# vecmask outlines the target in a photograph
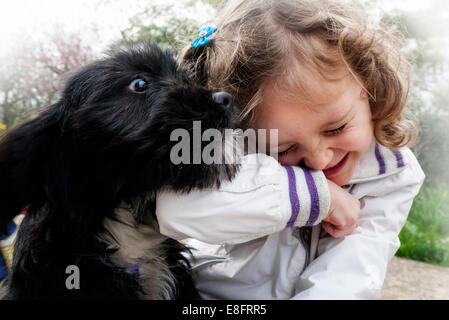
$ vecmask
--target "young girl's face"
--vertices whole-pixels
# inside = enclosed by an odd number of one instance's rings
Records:
[[[267,84],[264,89],[262,99],[262,104],[256,115],[254,128],[263,129],[278,129],[278,161],[284,165],[304,165],[312,169],[323,171],[327,178],[341,186],[346,184],[352,177],[356,164],[368,149],[373,139],[373,126],[370,108],[367,96],[363,91],[361,86],[352,76],[348,75],[336,80],[329,81],[312,75],[306,72],[299,75],[305,78],[306,87],[286,91],[271,83]]]

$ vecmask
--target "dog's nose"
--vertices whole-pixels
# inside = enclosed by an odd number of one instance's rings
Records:
[[[212,99],[217,103],[222,105],[226,108],[230,108],[232,106],[233,102],[232,96],[228,93],[224,92],[217,92],[212,94]]]

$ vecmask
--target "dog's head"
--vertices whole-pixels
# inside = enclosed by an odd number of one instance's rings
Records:
[[[2,208],[3,222],[9,219],[27,204],[39,205],[48,200],[50,205],[60,202],[81,202],[87,199],[111,206],[115,200],[148,190],[156,190],[166,186],[181,191],[218,185],[220,180],[232,178],[238,166],[234,164],[219,163],[205,164],[201,156],[208,145],[208,139],[202,139],[204,131],[214,129],[223,134],[226,128],[232,128],[236,110],[229,95],[204,88],[192,82],[187,75],[178,65],[170,53],[151,43],[146,43],[114,54],[80,69],[68,81],[59,101],[9,131],[0,141],[0,175],[2,179],[0,186],[0,202],[8,208]]]

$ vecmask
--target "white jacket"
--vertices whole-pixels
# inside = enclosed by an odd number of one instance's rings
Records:
[[[199,292],[204,299],[375,299],[379,295],[385,276],[388,263],[399,247],[398,235],[406,221],[412,202],[424,180],[424,174],[412,152],[407,147],[395,152],[373,141],[370,149],[358,163],[353,177],[345,188],[360,201],[362,206],[360,224],[353,234],[342,239],[331,238],[318,224],[327,214],[329,206],[329,196],[324,175],[319,171],[308,172],[299,168],[284,168],[275,159],[262,155],[250,155],[254,159],[244,163],[238,176],[230,183],[226,183],[218,190],[195,191],[185,196],[166,191],[159,194],[157,200],[157,215],[161,233],[179,240],[190,238],[187,244],[194,249],[195,261],[193,261],[194,278]]]

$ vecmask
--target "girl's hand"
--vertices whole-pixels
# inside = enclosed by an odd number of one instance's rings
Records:
[[[332,236],[336,238],[343,238],[347,235],[351,235],[355,228],[359,226],[360,210],[360,204],[359,200],[355,198],[332,181],[328,180],[331,199],[331,203],[328,216],[322,221],[322,227]]]

